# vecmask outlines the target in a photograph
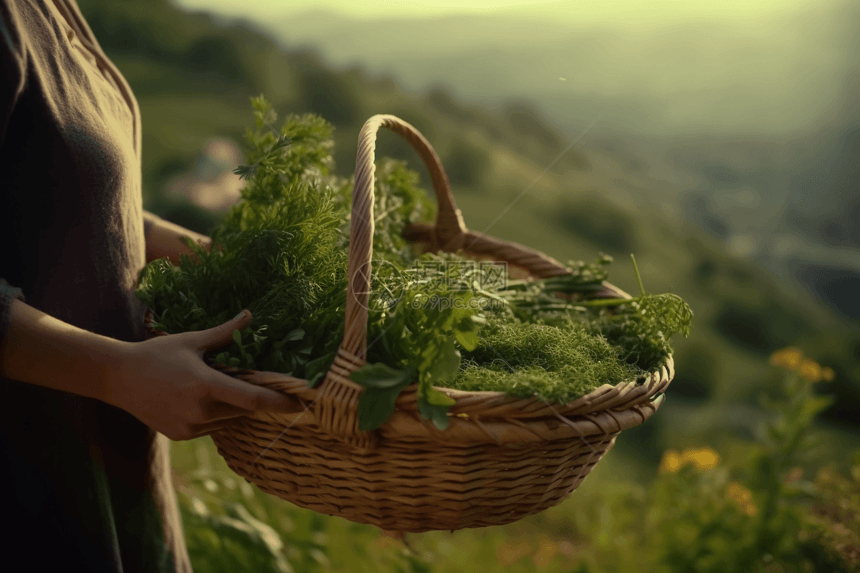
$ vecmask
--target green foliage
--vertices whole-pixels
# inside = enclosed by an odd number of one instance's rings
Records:
[[[421,414],[443,430],[448,426],[447,411],[455,402],[433,386],[447,386],[460,370],[461,355],[458,346],[472,350],[478,342],[477,323],[482,321],[473,291],[469,284],[475,277],[475,271],[448,264],[458,259],[452,255],[427,253],[418,257],[410,269],[396,276],[399,282],[392,290],[399,296],[393,305],[375,308],[369,312],[368,338],[375,342],[368,352],[369,364],[354,374],[367,381],[374,361],[382,361],[402,369],[404,384],[389,388],[385,403],[390,403],[389,416],[393,408],[393,401],[402,388],[412,382],[418,382],[418,403]],[[363,422],[361,426],[369,429],[378,426]]]
[[[378,162],[375,173],[378,191],[375,195],[374,218],[373,262],[388,261],[400,267],[409,267],[416,259],[415,247],[405,240],[401,234],[406,223],[433,221],[436,215],[436,208],[429,198],[425,190],[420,187],[418,174],[407,167],[405,162],[382,157]],[[351,220],[347,217],[342,228],[342,248],[348,248],[349,228]],[[352,183],[343,189],[344,193],[352,193]],[[351,203],[351,196],[344,194],[343,200]]]
[[[759,441],[747,447],[748,455],[732,464],[721,464],[718,454],[709,448],[665,452],[658,478],[641,494],[599,499],[595,503],[612,502],[604,510],[616,516],[616,523],[626,524],[619,530],[593,529],[589,513],[576,521],[578,530],[591,548],[584,559],[589,571],[613,572],[629,570],[635,547],[636,571],[712,573],[723,572],[852,572],[860,565],[857,528],[860,505],[860,463],[856,464],[854,483],[827,469],[814,483],[802,479],[802,471],[793,465],[814,447],[805,437],[815,416],[825,407],[830,399],[814,396],[811,383],[796,367],[785,374],[778,396],[764,402],[771,415],[762,428]],[[607,546],[600,542],[607,535],[623,535],[629,547],[619,553],[617,545]]]
[[[596,291],[605,279],[611,258],[604,255],[595,264],[571,263],[569,275],[533,281],[512,281],[499,290],[489,278],[490,270],[450,254],[424,254],[408,272],[389,278],[388,288],[400,296],[395,305],[370,313],[369,339],[375,341],[361,379],[367,383],[377,360],[401,367],[401,384],[373,390],[364,407],[375,407],[374,421],[384,413],[391,414],[396,396],[410,381],[418,381],[419,410],[425,418],[432,419],[439,429],[447,427],[447,411],[454,402],[432,386],[479,391],[501,391],[513,396],[532,397],[555,403],[567,403],[605,384],[615,384],[636,378],[645,372],[639,365],[653,366],[666,358],[669,348],[662,331],[670,336],[679,330],[688,335],[692,314],[685,302],[673,295],[642,295],[626,305],[635,309],[616,316],[605,308],[629,302],[625,299],[565,302],[554,295],[557,291],[580,295]],[[612,346],[601,330],[627,337],[629,346]],[[381,380],[388,380],[391,374],[386,370],[378,369]],[[588,313],[587,306],[598,308],[600,314]],[[377,426],[363,422],[360,427],[368,429]]]
[[[253,517],[242,504],[233,504],[228,507],[226,516],[211,515],[205,504],[195,497],[189,505],[183,505],[183,519],[187,531],[186,542],[195,568],[211,572],[253,571],[263,573],[293,573],[293,568],[282,552],[284,547],[283,541],[273,528]]]
[[[641,368],[663,361],[670,349],[666,340],[677,331],[687,335],[693,314],[678,296],[641,294],[638,298],[586,301],[580,298],[601,288],[611,257],[603,256],[594,264],[571,262],[568,275],[529,282],[489,280],[493,267],[479,265],[456,254],[418,254],[400,235],[408,222],[432,219],[435,210],[417,186],[418,177],[401,162],[383,160],[375,189],[372,290],[368,302],[368,364],[352,377],[367,388],[359,402],[359,428],[375,429],[391,415],[397,395],[408,385],[416,382],[420,414],[445,430],[454,400],[437,388],[452,386],[493,388],[552,401],[570,401],[603,384],[616,384],[642,373]],[[211,234],[215,248],[209,253],[185,239],[200,261],[193,265],[185,255],[178,269],[163,259],[145,267],[136,294],[156,313],[155,327],[170,332],[207,329],[228,321],[238,309],[249,308],[255,317],[243,332],[234,331],[234,343],[216,354],[218,364],[277,372],[307,379],[311,387],[319,383],[334,357],[344,326],[352,182],[330,175],[331,126],[317,115],[289,116],[279,132],[272,125],[277,116],[263,96],[252,99],[257,131],[247,130],[248,162],[233,171],[248,181],[241,198]],[[483,335],[481,329],[487,308],[497,322]],[[472,353],[464,370],[461,350]],[[555,297],[558,291],[572,295],[571,301]],[[627,345],[613,348],[617,338]]]
[[[544,190],[529,192],[490,230],[495,236],[512,239],[562,259],[596,248],[613,249],[612,238],[584,240],[592,225],[605,225],[631,233],[635,249],[618,249],[618,255],[633,251],[649,261],[648,279],[658,290],[677,292],[695,308],[699,319],[695,340],[719,352],[726,376],[719,379],[719,395],[753,395],[743,390],[759,383],[761,353],[756,344],[734,344],[733,333],[757,335],[741,328],[720,329],[712,314],[731,302],[756,319],[746,324],[778,337],[773,344],[802,342],[819,357],[827,355],[840,374],[831,390],[840,398],[823,416],[856,427],[860,390],[860,355],[851,353],[852,324],[836,319],[809,297],[786,294],[786,286],[752,263],[731,258],[720,245],[679,222],[651,200],[641,201],[636,217],[615,218],[627,214],[601,208],[615,191],[636,189],[635,194],[646,199],[665,185],[641,172],[630,178],[621,170],[600,168],[603,160],[623,164],[624,154],[607,146],[598,151],[579,149],[585,164],[593,162],[589,185],[599,190],[589,205],[580,204],[579,190],[570,191],[570,178],[579,176],[564,168],[541,173],[546,164],[560,151],[531,139],[529,162],[523,162],[517,176],[522,189],[540,175]],[[301,78],[308,67],[328,68],[324,60],[304,58],[300,52],[283,52],[272,40],[245,23],[219,24],[204,13],[189,13],[165,0],[147,1],[143,10],[138,1],[76,0],[98,40],[132,86],[144,118],[142,164],[145,208],[199,232],[208,233],[211,225],[201,217],[183,217],[178,206],[162,213],[163,202],[157,200],[167,180],[156,171],[179,158],[188,170],[193,157],[208,137],[225,136],[240,140],[247,123],[247,94],[266,92],[276,97],[275,106],[304,111]],[[356,135],[366,117],[375,112],[392,112],[419,126],[432,125],[436,134],[477,134],[493,161],[477,193],[456,196],[470,228],[483,229],[507,206],[500,196],[511,181],[512,172],[499,157],[524,157],[515,150],[525,137],[508,126],[503,114],[460,102],[442,90],[431,90],[424,94],[407,94],[392,78],[377,82],[347,71],[361,110],[352,124],[339,126],[333,137],[340,175],[349,176],[354,168]],[[209,71],[199,74],[188,56],[196,41],[211,36],[228,38],[246,71],[246,81],[228,82]],[[554,217],[569,197],[591,219],[563,225]],[[563,155],[556,166],[572,165],[576,146]],[[425,132],[443,158],[448,156],[446,145]],[[614,271],[616,285],[631,277],[623,268]],[[707,261],[699,281],[695,272],[699,261]],[[786,317],[801,319],[807,325],[786,324]],[[734,269],[753,278],[742,283]],[[544,210],[549,205],[560,207],[548,215]],[[681,377],[673,389],[687,381]],[[430,184],[422,170],[422,180]]]
[[[189,551],[196,572],[205,573],[234,570],[275,571],[357,571],[379,573],[434,573],[516,571],[623,573],[636,570],[645,573],[854,573],[860,569],[860,452],[855,453],[853,471],[846,477],[828,466],[820,470],[814,480],[805,480],[799,467],[792,467],[812,450],[806,437],[813,419],[826,400],[813,393],[815,377],[808,365],[789,368],[773,396],[765,402],[771,415],[756,442],[745,445],[746,453],[726,460],[709,447],[666,452],[655,480],[644,486],[614,479],[604,470],[618,471],[613,459],[602,462],[593,475],[568,502],[508,526],[407,536],[408,547],[380,535],[375,528],[324,516],[268,496],[230,473],[208,440],[173,444],[208,451],[219,467],[201,460],[184,478],[180,498]],[[374,378],[395,385],[400,382],[390,369]]]
[[[584,195],[575,199],[561,198],[546,214],[563,227],[574,231],[594,244],[613,253],[625,253],[637,249],[638,239],[635,217],[619,207],[590,195]]]
[[[593,326],[612,344],[619,349],[619,357],[629,363],[638,365],[647,371],[662,365],[672,349],[669,343],[669,337],[677,331],[687,334],[692,315],[688,306],[679,296],[669,293],[658,295],[646,295],[635,301],[625,304],[614,313],[602,312]]]
[[[803,529],[798,537],[801,545],[800,549],[809,559],[826,564],[828,571],[860,571],[860,451],[854,455],[854,465],[850,476],[843,476],[832,467],[825,467],[819,471],[813,484],[817,492],[816,501],[809,514],[805,516]]]
[[[727,571],[754,571],[743,566],[749,554],[758,559],[763,553],[756,552],[755,519],[730,497],[730,472],[725,467],[702,472],[691,466],[686,466],[676,473],[664,476],[653,485],[651,492],[651,506],[648,510],[646,523],[653,533],[647,541],[655,554],[654,561],[668,571],[713,573]]]
[[[322,118],[313,114],[291,115],[287,117],[279,133],[272,125],[278,116],[269,103],[261,96],[252,100],[257,131],[246,130],[247,160],[250,165],[238,167],[234,172],[249,181],[242,191],[242,196],[248,204],[267,204],[279,197],[289,197],[280,184],[290,184],[302,180],[320,183],[323,177],[328,174],[331,166],[329,154],[333,146],[331,139],[333,128]]]
[[[672,383],[672,396],[680,396],[700,400],[705,400],[711,397],[718,386],[723,366],[719,353],[713,348],[697,340],[686,345],[683,352],[679,351],[675,358],[675,377]]]
[[[308,512],[287,512],[282,504],[274,508],[270,497],[226,470],[217,471],[205,465],[194,470],[187,478],[189,487],[183,487],[179,499],[187,546],[194,570],[207,573],[250,571],[265,573],[292,573],[330,570],[329,547],[325,537],[326,517]]]
[[[643,372],[634,366],[617,361],[618,350],[602,337],[594,336],[582,321],[572,320],[555,326],[506,320],[491,316],[480,332],[481,341],[474,350],[465,354],[466,362],[462,373],[446,386],[453,388],[477,391],[502,391],[509,395],[524,397],[540,396],[545,401],[555,403],[567,403],[591,391],[602,383],[616,383],[634,379]]]
[[[362,413],[359,429],[363,430],[377,427],[390,417],[394,410],[394,403],[401,390],[413,381],[417,376],[417,371],[411,367],[400,370],[396,370],[382,363],[372,364],[354,373],[351,377],[352,380],[361,384],[366,388],[359,400],[359,409]]]
[[[762,427],[758,446],[749,460],[749,470],[746,480],[758,490],[764,492],[760,522],[758,526],[756,541],[761,545],[777,548],[780,538],[785,536],[785,527],[793,532],[797,530],[797,516],[782,513],[783,500],[796,492],[783,481],[796,461],[798,453],[815,445],[805,436],[814,418],[830,404],[831,398],[814,396],[811,384],[796,370],[792,370],[784,379],[781,394],[775,401],[762,397],[763,404],[773,417]]]
[[[236,343],[218,355],[219,363],[304,376],[311,359],[329,355],[337,348],[336,332],[342,330],[345,299],[346,254],[340,247],[340,229],[347,210],[343,200],[330,186],[339,182],[326,174],[331,128],[314,116],[289,117],[278,137],[260,130],[276,118],[263,97],[253,100],[258,132],[247,132],[249,165],[236,170],[250,181],[243,191],[243,201],[234,206],[212,234],[214,244],[221,246],[208,253],[190,243],[201,263],[195,266],[184,257],[180,268],[161,260],[149,264],[142,273],[137,295],[157,313],[156,326],[170,333],[210,328],[227,321],[239,310],[246,307],[255,315],[250,326],[237,335]]]
[[[301,66],[297,80],[299,106],[328,119],[336,126],[342,126],[357,123],[363,115],[363,107],[357,85],[349,78],[332,70],[317,66]]]
[[[514,314],[525,320],[556,326],[564,325],[571,319],[585,320],[591,335],[603,337],[615,347],[619,359],[647,371],[661,366],[672,351],[668,340],[677,333],[689,336],[693,315],[689,305],[677,295],[668,293],[658,295],[646,293],[634,258],[633,263],[641,294],[631,299],[604,299],[561,301],[555,296],[555,292],[585,294],[601,289],[601,283],[608,278],[608,266],[614,259],[603,253],[595,263],[571,262],[568,268],[571,274],[534,281],[514,281],[513,288],[516,292],[512,297],[501,293],[511,304]]]
[[[462,185],[467,187],[479,184],[486,175],[491,163],[491,158],[487,150],[461,137],[455,137],[442,160],[451,185],[455,190]]]

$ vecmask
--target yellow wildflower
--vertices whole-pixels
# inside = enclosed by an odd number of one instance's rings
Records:
[[[738,482],[732,482],[727,489],[727,495],[739,504],[742,505],[746,504],[751,501],[751,492],[745,488]]]
[[[770,357],[770,364],[776,366],[782,366],[791,369],[797,368],[800,364],[803,357],[801,350],[795,347],[788,347],[774,352]]]
[[[757,508],[752,501],[752,493],[738,482],[733,482],[728,485],[727,492],[728,497],[736,502],[748,516],[754,516],[757,512]]]
[[[720,458],[716,451],[708,447],[702,448],[689,448],[680,453],[675,450],[667,450],[664,454],[660,466],[661,471],[666,472],[673,473],[688,465],[692,465],[701,470],[708,470],[712,469],[718,465]]]
[[[698,470],[708,470],[716,467],[719,462],[719,455],[711,448],[706,447],[699,449],[688,449],[681,455],[683,462],[692,463]]]
[[[673,450],[667,450],[664,454],[661,461],[660,467],[660,471],[672,473],[677,471],[680,469],[682,460],[677,451]]]
[[[813,360],[804,358],[801,363],[798,370],[803,377],[809,382],[814,383],[821,380],[822,376],[821,366]]]
[[[835,375],[834,371],[829,367],[823,367],[821,371],[821,378],[826,381],[832,381]]]

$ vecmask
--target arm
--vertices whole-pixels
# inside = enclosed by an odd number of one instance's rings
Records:
[[[63,322],[13,298],[8,308],[10,321],[7,338],[0,340],[0,376],[15,380],[96,399],[127,411],[145,424],[174,440],[186,440],[202,436],[227,427],[236,419],[258,411],[283,411],[296,406],[292,400],[278,392],[238,380],[211,368],[201,359],[204,351],[223,347],[231,342],[234,329],[243,330],[250,322],[252,315],[248,312],[212,329],[155,338],[137,343],[126,342],[93,333]]]
[[[93,398],[101,399],[105,397],[110,372],[120,368],[121,352],[129,343],[96,334],[65,323],[14,298],[8,308],[9,316],[9,332],[0,350],[0,376]]]
[[[174,265],[180,265],[180,254],[186,254],[194,261],[195,255],[180,238],[186,235],[199,244],[208,252],[212,242],[211,238],[187,229],[181,226],[165,220],[147,211],[144,211],[144,230],[146,246],[146,263],[166,256]]]
[[[4,296],[0,300],[0,369],[0,376],[40,385],[89,397],[103,399],[106,389],[106,382],[110,374],[121,368],[119,353],[129,344],[111,338],[98,335],[65,323],[36,309],[15,298]],[[208,249],[211,244],[210,238],[164,220],[148,212],[144,212],[147,262],[166,256],[175,264],[179,264],[179,253],[193,256],[193,252],[179,238],[185,234]],[[10,291],[11,285],[3,284],[6,289]]]

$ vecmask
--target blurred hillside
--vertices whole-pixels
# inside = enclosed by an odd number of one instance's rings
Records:
[[[668,173],[680,170],[691,182],[636,197],[642,202],[657,202],[711,234],[729,253],[759,263],[798,290],[816,298],[850,318],[860,321],[860,306],[853,295],[860,286],[860,239],[857,235],[860,110],[856,96],[860,73],[860,4],[839,0],[805,3],[790,2],[765,8],[721,12],[715,7],[697,12],[679,4],[674,14],[662,10],[631,25],[627,16],[636,7],[626,4],[610,19],[589,18],[589,8],[553,4],[479,14],[361,19],[319,9],[259,21],[285,49],[311,48],[336,65],[361,65],[371,72],[391,74],[412,91],[424,91],[443,84],[460,99],[498,109],[514,98],[526,98],[571,140],[593,119],[606,112],[590,132],[586,145],[603,136],[613,143],[623,139],[637,163]]]
[[[407,88],[422,92],[441,82],[466,101],[497,106],[514,97],[532,99],[563,128],[571,130],[608,106],[611,110],[600,124],[632,135],[671,137],[715,135],[807,133],[836,116],[843,96],[850,92],[844,81],[856,67],[857,29],[860,7],[847,0],[796,1],[758,3],[760,10],[723,9],[715,6],[693,11],[682,4],[672,9],[654,4],[651,10],[629,3],[607,1],[603,10],[593,4],[555,3],[474,13],[455,13],[414,18],[386,14],[374,19],[348,17],[331,10],[268,14],[258,23],[286,48],[311,47],[338,65],[364,65],[376,73],[392,73]]]
[[[494,109],[461,102],[443,88],[411,93],[391,77],[374,77],[357,67],[337,70],[310,51],[284,51],[249,22],[226,25],[205,15],[180,12],[166,0],[77,0],[100,43],[131,84],[140,105],[143,121],[143,176],[146,208],[196,231],[207,232],[220,216],[168,191],[171,182],[193,170],[202,147],[216,137],[240,142],[252,119],[249,97],[263,92],[280,114],[317,112],[335,125],[335,171],[347,177],[353,172],[358,133],[365,120],[377,113],[392,113],[415,125],[437,149],[468,227],[539,249],[560,260],[595,258],[600,250],[617,257],[610,280],[631,293],[637,289],[628,254],[635,253],[646,288],[652,292],[673,291],[687,300],[696,312],[691,339],[676,341],[676,377],[660,416],[626,433],[615,448],[654,464],[664,448],[697,445],[706,435],[711,443],[752,432],[761,416],[755,401],[776,382],[765,358],[774,350],[793,344],[837,374],[833,383],[820,383],[821,390],[838,396],[825,415],[831,424],[818,430],[825,440],[816,453],[823,460],[835,460],[860,444],[860,330],[812,299],[802,297],[751,262],[727,254],[720,240],[689,222],[662,202],[642,198],[676,196],[695,182],[676,170],[662,171],[638,159],[628,141],[585,137],[567,149],[589,122],[582,122],[575,133],[564,134],[528,103],[513,99]],[[421,162],[409,146],[390,133],[383,133],[378,143],[377,155],[403,158],[421,175],[425,189],[432,189]]]

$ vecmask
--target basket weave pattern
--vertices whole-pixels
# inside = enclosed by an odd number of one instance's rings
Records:
[[[562,264],[538,251],[468,230],[453,200],[448,179],[432,146],[413,126],[392,115],[375,115],[365,123],[359,138],[352,206],[344,337],[337,355],[322,384],[309,389],[306,381],[277,373],[238,369],[215,364],[210,352],[204,357],[209,365],[239,379],[283,393],[294,401],[288,412],[262,413],[240,419],[229,428],[212,435],[218,451],[232,470],[263,491],[314,511],[399,532],[419,532],[503,525],[554,506],[570,495],[611,447],[620,431],[642,424],[656,411],[674,374],[672,358],[643,382],[631,381],[614,386],[605,385],[567,405],[547,404],[539,400],[515,398],[496,392],[466,392],[439,388],[458,402],[450,410],[449,426],[443,433],[418,413],[416,383],[406,388],[396,400],[394,415],[374,431],[358,431],[357,401],[363,389],[347,377],[365,363],[372,246],[376,132],[382,126],[404,137],[418,152],[430,174],[439,206],[436,225],[412,224],[402,235],[428,250],[454,252],[462,248],[467,256],[508,262],[509,268],[539,279],[569,273]],[[594,297],[630,298],[628,294],[606,282]],[[168,335],[151,327],[152,315],[147,315],[146,324],[150,337]]]

